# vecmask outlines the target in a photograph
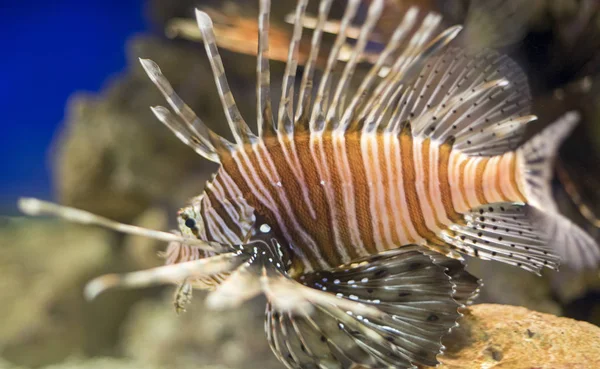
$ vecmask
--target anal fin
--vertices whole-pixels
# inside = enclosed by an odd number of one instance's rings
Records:
[[[513,265],[538,274],[543,267],[558,270],[559,257],[553,254],[548,246],[548,240],[542,230],[535,225],[535,220],[531,215],[532,208],[528,205],[511,203],[500,203],[481,206],[473,209],[465,215],[466,224],[455,224],[450,226],[448,231],[443,231],[442,236],[445,241],[454,246],[460,251],[468,255],[486,260],[494,260]]]

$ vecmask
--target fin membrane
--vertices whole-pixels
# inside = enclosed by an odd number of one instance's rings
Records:
[[[548,241],[543,232],[536,226],[531,214],[531,207],[527,205],[508,203],[500,203],[498,204],[486,205],[475,208],[465,215],[466,225],[456,224],[449,227],[449,231],[442,232],[442,236],[445,241],[454,246],[460,251],[468,255],[486,260],[493,260],[520,267],[526,270],[539,274],[543,266],[554,270],[558,269],[559,258],[550,252]]]
[[[508,57],[492,51],[486,51],[470,56],[462,49],[450,48],[442,54],[431,58],[421,70],[412,84],[408,85],[398,101],[399,115],[393,119],[402,122],[410,120],[413,136],[428,137],[442,144],[452,137],[455,141],[453,147],[468,155],[481,156],[493,156],[515,149],[520,142],[526,123],[536,118],[530,115],[530,95],[526,77],[518,65]]]
[[[423,252],[431,258],[435,264],[444,268],[446,273],[450,278],[451,282],[454,286],[453,298],[460,304],[467,306],[473,304],[477,298],[483,285],[483,282],[465,270],[466,265],[462,260],[458,260],[441,254],[438,252],[430,250],[423,250]]]
[[[570,111],[523,145],[518,151],[524,170],[525,193],[529,203],[535,208],[530,211],[532,221],[538,229],[546,235],[550,248],[562,258],[566,264],[575,269],[594,268],[600,264],[600,248],[595,240],[581,228],[560,213],[553,197],[551,184],[552,180],[555,157],[561,144],[579,120],[579,114]]]
[[[300,277],[298,286],[335,297],[333,301],[321,302],[319,298],[312,299],[313,309],[311,314],[297,314],[281,311],[272,305],[267,306],[266,325],[267,335],[272,349],[288,368],[350,368],[354,365],[373,367],[413,368],[417,364],[436,366],[436,357],[443,349],[440,338],[456,325],[456,320],[460,315],[457,310],[460,305],[453,298],[455,286],[446,272],[444,256],[439,256],[437,264],[426,254],[427,250],[417,246],[410,246],[373,256],[327,271],[314,272]],[[348,302],[354,303],[357,308],[366,307],[376,308],[379,314],[371,314],[354,310],[353,306],[339,306]],[[452,273],[458,277],[468,276],[462,283],[467,286],[474,277],[459,272],[457,266],[452,264]],[[475,282],[472,291],[479,286]]]

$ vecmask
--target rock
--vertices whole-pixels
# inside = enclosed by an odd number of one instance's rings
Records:
[[[22,218],[8,218],[0,227],[0,287],[0,315],[2,319],[0,334],[0,356],[18,365],[37,366],[62,360],[71,353],[84,352],[88,327],[85,302],[82,295],[83,286],[110,258],[110,245],[114,243],[113,234],[104,230],[73,225],[53,220]]]
[[[490,304],[473,305],[465,310],[459,327],[443,340],[448,350],[438,358],[442,363],[437,369],[510,368],[528,369],[541,368],[563,369],[586,368],[600,368],[600,328],[588,323],[537,312],[520,307]]]
[[[140,363],[138,363],[129,359],[122,359],[106,357],[102,357],[100,358],[85,359],[83,358],[71,358],[62,363],[51,365],[43,368],[46,369],[134,369],[141,368]],[[159,369],[156,367],[147,365],[142,367],[148,369]]]
[[[536,275],[519,268],[504,264],[495,262],[481,260],[472,258],[468,262],[468,271],[482,280],[484,284],[477,300],[478,303],[491,303],[522,306],[532,310],[558,315],[562,315],[562,307],[554,298],[550,280],[556,273],[544,273],[542,277]]]
[[[220,122],[224,119],[216,89],[206,87],[205,81],[212,81],[212,75],[207,61],[200,48],[164,42],[150,37],[139,37],[130,42],[128,71],[110,82],[98,97],[80,93],[72,96],[67,109],[67,118],[54,145],[54,179],[60,202],[77,207],[121,221],[129,221],[152,204],[161,202],[177,206],[182,205],[187,198],[200,193],[209,174],[215,170],[214,165],[202,158],[181,142],[153,116],[148,107],[155,105],[166,105],[164,99],[139,65],[138,57],[151,58],[157,62],[183,99],[207,122]],[[193,181],[196,185],[192,192],[184,192],[179,188],[182,182]]]
[[[195,296],[186,313],[176,315],[172,302],[174,288],[170,289],[164,299],[159,301],[145,301],[135,306],[123,330],[123,350],[125,354],[141,363],[183,369],[217,365],[233,369],[240,368],[282,369],[282,366],[272,353],[264,333],[264,299],[257,299],[245,304],[239,308],[223,311],[208,310],[204,304],[204,292],[193,291]]]
[[[125,256],[129,262],[130,268],[137,270],[152,268],[164,264],[164,259],[158,257],[159,253],[165,251],[166,245],[164,242],[149,238],[130,235],[126,235],[123,240],[122,246]],[[158,207],[151,207],[133,220],[132,224],[144,228],[164,231],[168,231],[169,220],[175,219],[175,214],[170,214],[162,208]]]

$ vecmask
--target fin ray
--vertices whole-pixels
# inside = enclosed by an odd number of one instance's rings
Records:
[[[415,363],[433,365],[437,363],[435,356],[442,348],[440,338],[455,326],[459,314],[456,309],[461,305],[452,298],[455,287],[443,264],[444,256],[438,256],[439,267],[430,256],[424,254],[426,250],[417,246],[409,246],[359,260],[349,265],[344,265],[332,270],[315,272],[302,276],[294,289],[298,290],[297,294],[304,294],[314,306],[311,314],[303,315],[288,311],[277,312],[277,305],[271,306],[271,314],[280,313],[288,318],[266,321],[266,330],[282,332],[285,328],[289,338],[290,330],[281,326],[288,319],[295,320],[294,342],[305,342],[303,352],[314,360],[314,367],[350,368],[353,363],[370,367],[391,366],[411,369]],[[304,368],[296,360],[296,356],[292,355],[286,359],[286,365],[293,368]],[[355,309],[362,305],[378,309],[377,315]],[[327,294],[335,297],[330,303],[320,299]],[[457,278],[462,278],[459,273],[460,266],[453,271]],[[336,302],[349,301],[349,306],[340,305]],[[278,356],[285,358],[286,354],[279,351]],[[277,345],[272,344],[272,348],[277,352]],[[297,350],[297,346],[287,348]]]
[[[507,203],[485,205],[473,209],[465,217],[467,224],[463,225],[455,224],[449,227],[450,231],[442,234],[444,240],[466,254],[486,260],[494,260],[520,267],[538,274],[543,266],[557,271],[560,258],[553,254],[547,245],[548,241],[543,232],[536,227],[529,214],[530,207],[526,205]]]
[[[295,129],[308,129],[308,118],[310,109],[310,105],[313,91],[313,81],[316,63],[320,47],[323,31],[331,6],[332,0],[324,0],[320,2],[319,9],[318,21],[311,40],[311,47],[307,63],[304,68],[297,105],[295,120]]]
[[[517,150],[524,172],[525,193],[529,203],[535,208],[530,211],[534,225],[549,236],[549,245],[556,253],[562,257],[564,262],[575,269],[594,268],[600,264],[600,247],[597,242],[581,228],[560,213],[552,195],[551,183],[553,174],[552,169],[558,149],[566,137],[572,130],[579,120],[579,114],[575,112],[568,112]]]
[[[298,60],[299,49],[303,28],[303,20],[307,5],[308,0],[299,0],[296,7],[294,27],[291,41],[290,42],[287,61],[283,79],[282,90],[279,106],[278,119],[278,131],[283,134],[290,134],[293,130],[294,108],[293,103],[294,89]]]
[[[333,70],[338,60],[338,56],[346,38],[346,31],[351,21],[357,13],[360,4],[360,0],[349,0],[342,18],[340,28],[340,32],[338,33],[328,57],[325,69],[323,75],[319,84],[310,121],[310,128],[311,132],[316,132],[321,131],[324,127],[324,121],[326,112],[328,108],[328,98]]]
[[[260,0],[260,6],[258,23],[259,27],[258,36],[259,37],[257,55],[257,118],[258,136],[261,137],[267,132],[273,132],[275,128],[272,113],[272,109],[270,77],[269,44],[270,12],[271,3],[270,0]]]
[[[350,82],[352,78],[360,57],[364,50],[375,26],[380,17],[383,10],[384,4],[384,0],[374,0],[369,7],[365,22],[362,26],[356,45],[355,44],[349,60],[345,66],[342,75],[339,79],[336,89],[332,98],[332,101],[326,116],[326,120],[328,125],[328,129],[335,129],[339,121],[340,114],[343,110],[345,102],[345,96],[348,90]]]
[[[218,49],[214,33],[212,20],[206,13],[196,9],[196,19],[202,35],[207,55],[208,55],[213,74],[224,111],[230,128],[237,144],[256,142],[256,137],[252,132],[242,116],[235,102],[225,74],[224,67]]]

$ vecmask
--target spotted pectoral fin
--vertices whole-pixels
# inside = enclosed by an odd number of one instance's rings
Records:
[[[556,270],[559,263],[559,257],[553,254],[548,246],[548,239],[543,230],[536,226],[535,220],[532,216],[532,209],[529,205],[510,203],[499,203],[475,208],[469,213],[465,215],[466,224],[455,224],[450,226],[448,231],[442,233],[443,239],[463,253],[486,260],[494,260],[520,267],[526,270],[539,274],[541,269],[545,267]]]
[[[282,311],[275,305],[269,305],[267,312],[266,330],[272,349],[289,368],[350,368],[354,365],[373,367],[413,368],[416,364],[437,365],[436,355],[443,350],[441,339],[457,322],[459,304],[453,298],[454,286],[444,267],[435,263],[424,248],[415,245],[373,256],[329,271],[316,272],[305,275],[292,287],[296,294],[304,294],[312,307],[310,314]]]

